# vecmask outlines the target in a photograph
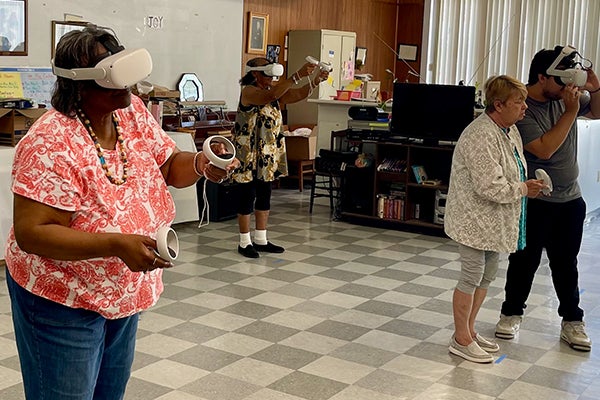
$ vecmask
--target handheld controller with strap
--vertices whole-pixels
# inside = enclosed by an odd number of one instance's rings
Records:
[[[542,193],[547,196],[553,191],[553,187],[551,178],[550,177],[545,170],[541,169],[536,169],[535,172],[536,179],[541,180],[542,180],[545,186],[542,190]]]
[[[210,136],[204,140],[202,151],[211,163],[221,169],[226,169],[227,166],[232,162],[236,155],[235,147],[232,142],[223,136],[219,135]],[[224,144],[226,152],[222,154],[217,155],[212,151],[211,144],[218,143],[220,142]]]
[[[317,65],[320,69],[325,71],[330,72],[334,69],[333,68],[331,64],[327,62],[317,60],[317,59],[311,56],[309,56],[305,57],[306,61],[312,64]]]

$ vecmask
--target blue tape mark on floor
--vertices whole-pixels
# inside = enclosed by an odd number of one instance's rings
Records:
[[[585,289],[580,289],[579,293],[580,295],[584,293],[585,291]]]
[[[499,364],[501,362],[505,359],[507,355],[505,354],[502,355],[496,359],[495,364]]]

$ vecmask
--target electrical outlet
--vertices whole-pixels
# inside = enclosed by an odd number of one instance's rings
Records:
[[[598,170],[597,173],[597,182],[600,182],[600,170]]]

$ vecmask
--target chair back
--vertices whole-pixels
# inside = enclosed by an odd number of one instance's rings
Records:
[[[338,174],[345,170],[345,165],[353,165],[358,155],[356,152],[351,152],[335,151],[324,149],[319,149],[319,156],[315,160],[315,168],[316,172]]]

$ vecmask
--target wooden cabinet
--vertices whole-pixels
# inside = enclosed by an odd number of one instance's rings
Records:
[[[382,142],[377,142],[373,144],[375,149],[373,174],[372,207],[369,213],[358,213],[350,209],[342,209],[342,216],[350,220],[367,220],[373,223],[379,223],[399,229],[420,228],[439,233],[443,233],[443,219],[453,151],[454,146],[429,146],[413,144]],[[425,171],[427,178],[426,182],[418,183],[413,167],[420,167],[420,172]],[[354,189],[344,194],[352,198]],[[369,190],[368,186],[362,190]]]

